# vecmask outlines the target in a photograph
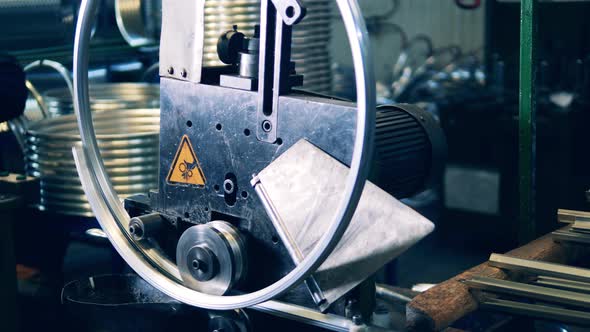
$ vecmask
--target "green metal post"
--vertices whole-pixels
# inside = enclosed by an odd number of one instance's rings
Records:
[[[535,96],[536,70],[536,56],[538,21],[538,0],[521,0],[520,54],[520,90],[519,113],[519,170],[520,180],[519,187],[520,191],[519,242],[524,243],[528,242],[537,236],[537,231],[535,213],[535,190],[536,146],[536,100]]]

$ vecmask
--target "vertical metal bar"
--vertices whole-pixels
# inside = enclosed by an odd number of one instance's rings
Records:
[[[535,219],[535,174],[536,152],[536,103],[535,92],[536,70],[536,54],[538,22],[538,0],[521,0],[520,54],[520,90],[519,113],[519,168],[520,184],[519,188],[520,194],[519,241],[524,244],[537,236],[537,230]]]

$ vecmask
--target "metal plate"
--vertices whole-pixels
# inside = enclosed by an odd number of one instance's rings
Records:
[[[434,225],[422,216],[370,182],[367,182],[352,221],[339,244],[314,275],[322,290],[327,301],[333,303],[402,252],[433,231]],[[290,234],[301,251],[305,255],[311,251],[327,228],[330,217],[339,201],[344,185],[343,179],[347,176],[348,168],[317,147],[302,139],[257,175],[261,183]]]

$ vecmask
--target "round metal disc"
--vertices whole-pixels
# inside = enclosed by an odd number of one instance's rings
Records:
[[[236,229],[228,223],[217,221],[206,224],[191,227],[183,233],[178,243],[176,252],[178,268],[184,284],[194,290],[213,295],[224,295],[243,275],[245,254],[243,244]]]

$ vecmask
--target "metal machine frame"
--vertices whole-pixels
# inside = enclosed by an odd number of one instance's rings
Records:
[[[216,296],[200,293],[182,285],[181,277],[176,266],[154,248],[145,243],[135,242],[128,233],[130,219],[113,189],[100,157],[89,107],[88,86],[88,46],[97,0],[82,1],[76,32],[74,58],[74,95],[76,112],[83,144],[72,149],[86,194],[102,227],[119,253],[140,276],[165,293],[188,304],[212,310],[227,310],[255,306],[259,309],[293,317],[316,320],[335,329],[348,330],[356,324],[336,316],[323,314],[299,307],[294,311],[292,305],[275,302],[266,302],[284,293],[310,276],[328,256],[338,243],[348,225],[356,208],[367,177],[374,125],[375,89],[368,36],[360,9],[355,0],[338,0],[337,3],[344,21],[354,60],[358,95],[358,110],[352,160],[344,194],[338,210],[328,230],[311,253],[286,276],[272,285],[253,293],[231,296]],[[296,8],[297,1],[285,0],[267,0],[266,6],[286,11],[289,18],[289,8]],[[195,0],[195,8],[204,6],[204,0]],[[187,80],[196,83],[200,82],[199,74]],[[261,104],[278,97],[264,98],[261,92]],[[275,29],[275,42],[280,39],[279,29]],[[200,64],[191,62],[193,69]],[[191,72],[200,74],[200,69]],[[183,72],[182,77],[187,78],[187,74]],[[272,78],[276,88],[276,78]]]

